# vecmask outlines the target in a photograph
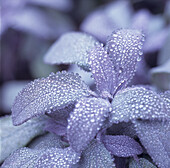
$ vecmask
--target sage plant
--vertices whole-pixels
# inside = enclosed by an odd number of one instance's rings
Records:
[[[168,153],[169,147],[168,134],[170,127],[169,119],[170,105],[170,91],[160,92],[156,92],[149,86],[127,86],[135,74],[137,62],[141,61],[142,53],[142,48],[144,41],[144,36],[140,30],[130,29],[120,29],[114,31],[108,38],[105,46],[99,42],[93,37],[87,34],[78,32],[72,32],[64,34],[50,49],[45,57],[45,62],[53,64],[68,63],[75,63],[86,71],[90,71],[95,82],[97,90],[96,92],[92,91],[85,83],[78,74],[64,71],[55,73],[51,73],[48,77],[36,80],[28,84],[17,96],[12,107],[12,118],[14,126],[20,125],[27,121],[36,117],[40,117],[48,116],[43,119],[47,121],[45,129],[50,133],[41,142],[30,147],[25,147],[16,151],[7,158],[3,164],[2,168],[36,167],[45,168],[57,167],[62,168],[66,167],[91,168],[100,168],[123,167],[128,166],[132,168],[139,167],[156,167],[154,164],[161,168],[169,168],[170,159]],[[124,131],[120,134],[117,130],[120,124],[125,124],[126,131]],[[152,157],[152,162],[149,162],[144,156],[146,155]],[[146,149],[145,154],[142,154],[144,148]],[[130,133],[133,129],[134,136]],[[123,162],[119,160],[123,158]]]

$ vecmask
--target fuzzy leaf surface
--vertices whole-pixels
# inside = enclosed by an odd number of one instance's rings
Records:
[[[170,166],[170,144],[169,146],[170,138],[170,123],[167,121],[162,122],[158,121],[134,121],[134,122],[138,136],[141,142],[146,149],[148,153],[156,164],[157,164],[158,167],[163,168],[169,168]]]
[[[170,118],[166,105],[166,103],[160,95],[155,92],[151,90],[148,90],[142,87],[133,87],[131,88],[127,88],[117,93],[112,102],[112,106],[113,110],[110,117],[110,121],[111,123],[115,123],[124,122],[122,121],[128,122],[129,120],[142,119],[151,119],[149,120],[158,119],[168,119]]]
[[[127,136],[122,135],[116,136],[109,135],[105,135],[103,139],[103,142],[107,150],[111,152],[113,155],[121,157],[128,157],[141,154],[143,152],[142,148],[139,144],[139,143],[134,140],[134,139]]]
[[[15,125],[19,125],[28,120],[31,118],[48,113],[50,113],[53,108],[53,110],[57,109],[61,109],[70,104],[72,104],[78,99],[84,96],[88,96],[89,94],[89,90],[78,74],[68,73],[64,71],[63,72],[59,72],[55,74],[53,73],[48,76],[49,77],[38,79],[30,83],[20,92],[16,98],[12,107],[12,114],[13,124]]]
[[[136,69],[136,66],[137,62],[141,60],[142,50],[142,48],[144,40],[144,36],[141,32],[141,31],[130,29],[119,29],[121,30],[114,31],[108,38],[106,45],[106,49],[114,65],[114,69],[116,74],[117,74],[116,78],[117,78],[116,86],[119,87],[123,84],[123,86],[127,86],[127,85],[133,77],[135,73]]]
[[[130,161],[129,166],[129,168],[156,168],[156,166],[155,166],[150,162],[146,159],[144,158],[140,158],[138,161],[134,160],[134,159]]]
[[[114,91],[115,75],[115,74],[112,61],[111,62],[109,55],[108,57],[107,52],[102,45],[99,45],[97,46],[89,52],[89,57],[88,61],[90,65],[91,68],[90,69],[92,73],[96,83],[96,86],[99,92],[101,93],[105,91],[109,93],[111,93]]]
[[[95,140],[93,140],[83,152],[81,156],[81,158],[78,164],[78,168],[90,168],[88,167],[97,168],[107,168],[107,167],[111,168],[115,168],[115,164],[113,163],[114,159],[107,150],[102,143]]]
[[[1,148],[0,149],[1,156],[0,154],[0,163],[14,151],[26,145],[35,137],[39,135],[44,133],[45,119],[41,118],[42,119],[34,119],[27,122],[20,126],[13,126],[11,116],[4,116],[6,117],[1,117],[0,120],[1,129],[0,134],[1,139],[0,144]]]
[[[75,63],[82,67],[83,67],[87,70],[89,69],[88,60],[88,53],[90,50],[91,49],[95,47],[98,42],[96,39],[91,36],[84,33],[76,32],[68,32],[70,33],[66,33],[63,35],[54,43],[45,56],[44,59],[45,62],[51,64],[68,64]]]
[[[65,168],[67,167],[71,167],[72,164],[76,164],[79,160],[79,154],[75,153],[71,148],[67,148],[61,149],[62,145],[61,141],[58,136],[50,134],[32,149],[27,147],[19,149],[9,156],[5,161],[2,166],[2,168],[28,168],[26,167],[32,168],[36,168],[57,167],[61,167]]]
[[[95,136],[102,126],[108,114],[110,103],[107,101],[103,99],[99,98],[82,98],[82,99],[78,101],[74,110],[70,115],[70,117],[68,121],[67,134],[70,145],[76,152],[78,152],[82,151]]]

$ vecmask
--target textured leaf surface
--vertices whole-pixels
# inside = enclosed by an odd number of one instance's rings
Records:
[[[97,42],[98,41],[91,36],[84,33],[74,32],[68,32],[70,33],[66,33],[60,37],[60,39],[54,43],[45,56],[44,60],[46,63],[53,64],[65,64],[76,63],[81,66],[87,69],[89,68],[89,66],[87,62],[88,60],[88,53],[90,50],[90,49],[94,48]]]
[[[48,150],[41,156],[42,157],[38,160],[37,164],[37,168],[43,168],[52,167],[56,167],[60,168],[61,167],[66,168],[70,167],[74,164],[75,164],[79,161],[80,157],[79,155],[72,150],[72,148],[68,148],[62,149],[53,148]]]
[[[154,84],[159,88],[163,90],[170,90],[170,59],[168,60],[167,61],[167,62],[162,65],[155,68],[152,68],[150,72],[151,74],[151,79]]]
[[[50,134],[32,149],[28,148],[22,148],[16,151],[8,157],[5,161],[2,166],[2,168],[25,168],[29,167],[30,168],[36,168],[57,167],[61,167],[65,168],[67,167],[71,167],[71,165],[77,163],[79,160],[79,155],[76,153],[70,148],[68,148],[62,149],[62,143],[58,136]]]
[[[104,144],[107,150],[111,152],[113,155],[121,157],[127,157],[141,154],[143,152],[142,148],[139,144],[138,142],[137,142],[133,139],[127,136],[121,135],[119,136],[105,135],[103,141]]]
[[[150,162],[146,159],[144,158],[140,158],[138,161],[134,160],[134,159],[130,161],[129,166],[129,168],[156,168],[156,166],[155,166]]]
[[[161,96],[157,94],[157,93],[150,90],[148,90],[142,87],[131,87],[133,88],[128,88],[121,91],[117,93],[112,102],[112,104],[113,112],[111,113],[110,120],[111,123],[116,123],[124,121],[127,122],[130,120],[141,119],[151,119],[149,120],[158,119],[166,119],[170,118],[169,114],[166,108],[166,104]]]
[[[115,78],[115,74],[112,61],[111,62],[109,55],[108,57],[107,52],[103,47],[103,45],[99,45],[95,47],[97,48],[92,49],[89,53],[89,57],[88,61],[90,65],[91,68],[90,69],[92,73],[96,83],[96,86],[99,92],[101,93],[105,91],[109,92],[107,93],[112,93],[114,89]]]
[[[170,90],[168,90],[166,91],[161,93],[160,95],[163,99],[166,105],[167,112],[168,111],[170,111]]]
[[[12,117],[14,125],[18,125],[21,124],[29,119],[39,115],[42,115],[46,113],[44,112],[50,113],[52,109],[61,109],[70,104],[74,103],[74,101],[75,101],[81,97],[89,95],[88,88],[85,84],[86,83],[82,82],[80,77],[78,74],[68,73],[64,71],[63,72],[59,72],[55,74],[54,73],[50,74],[47,78],[44,78],[38,79],[30,83],[19,93],[14,102],[12,109]]]
[[[60,136],[58,136],[52,133],[48,133],[44,135],[38,137],[32,141],[31,142],[29,145],[29,148],[38,150],[41,149],[45,150],[51,148],[64,148],[65,146],[64,147],[64,142],[62,141]]]
[[[83,152],[81,156],[81,158],[78,164],[78,168],[115,168],[115,164],[113,163],[114,159],[107,150],[102,143],[98,142],[95,140],[93,140]]]
[[[74,110],[70,115],[70,117],[68,121],[67,133],[69,142],[72,148],[77,152],[79,152],[83,150],[94,137],[96,134],[100,129],[108,114],[110,104],[109,103],[109,102],[103,99],[99,98],[84,98],[80,100],[79,100]]]
[[[140,140],[143,145],[146,149],[148,153],[152,158],[155,163],[161,168],[169,168],[170,166],[170,152],[169,154],[170,148],[170,144],[169,146],[170,138],[170,124],[168,121],[164,122],[156,121],[136,121],[134,122],[135,124],[136,130],[138,134]]]
[[[130,29],[119,29],[121,30],[114,31],[108,38],[106,45],[106,49],[114,65],[114,68],[117,75],[117,81],[116,85],[119,87],[122,83],[123,84],[126,86],[131,79],[132,79],[134,75],[136,70],[136,66],[137,62],[141,60],[142,50],[142,48],[144,40],[144,36],[141,32],[141,31]]]
[[[33,138],[45,132],[43,130],[45,125],[45,121],[43,118],[41,119],[36,118],[38,119],[31,120],[24,124],[20,126],[13,126],[11,116],[4,116],[6,117],[1,117],[0,122],[0,135],[1,139],[0,144],[1,148],[0,149],[0,162],[1,162],[12,152],[19,148],[24,146],[30,142]]]

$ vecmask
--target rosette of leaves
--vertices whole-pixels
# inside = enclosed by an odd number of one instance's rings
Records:
[[[68,143],[69,147],[64,148],[50,147],[46,150],[37,147],[36,150],[27,149],[21,149],[12,155],[18,155],[18,160],[21,156],[21,161],[16,163],[17,167],[24,167],[24,164],[28,164],[28,160],[37,160],[36,163],[31,161],[32,167],[91,167],[95,168],[112,167],[119,166],[115,160],[118,158],[124,158],[133,157],[135,158],[143,152],[142,146],[134,139],[126,135],[116,135],[108,134],[107,129],[114,124],[126,123],[130,122],[134,126],[140,141],[145,148],[155,164],[162,168],[168,168],[169,162],[168,149],[168,140],[170,101],[169,91],[162,93],[158,93],[146,87],[139,86],[127,87],[134,75],[137,62],[141,60],[144,37],[141,31],[132,29],[120,29],[115,31],[109,36],[105,47],[88,34],[72,32],[62,36],[51,48],[45,58],[46,62],[57,63],[76,63],[90,70],[96,84],[97,94],[90,90],[87,85],[83,82],[78,74],[66,72],[53,73],[46,78],[38,79],[30,83],[19,93],[14,102],[12,109],[12,117],[14,125],[19,125],[30,119],[38,116],[47,115],[52,118],[48,123],[46,129],[50,132],[54,133],[61,137]],[[14,160],[9,159],[3,164],[4,168],[8,162],[8,167],[12,167]],[[67,59],[62,59],[69,55],[74,56]],[[36,153],[40,151],[44,151],[40,156]],[[30,158],[26,157],[27,152]]]

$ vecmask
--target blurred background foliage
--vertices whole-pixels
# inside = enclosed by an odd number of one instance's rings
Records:
[[[143,28],[147,29],[150,39],[149,43],[152,47],[146,47],[146,51],[144,51],[144,58],[141,65],[139,65],[139,78],[135,78],[132,84],[153,84],[164,90],[169,89],[170,73],[169,64],[164,67],[163,65],[170,57],[169,45],[170,37],[169,33],[170,13],[170,1],[166,0],[131,0],[124,2],[128,5],[121,8],[121,4],[125,1],[117,0],[53,0],[0,0],[1,10],[1,27],[0,31],[1,43],[1,65],[0,88],[1,98],[0,115],[4,115],[10,112],[10,108],[15,96],[30,80],[47,76],[51,71],[56,72],[60,70],[66,70],[71,69],[70,65],[48,65],[43,62],[43,57],[51,45],[63,34],[70,31],[84,31],[93,35],[102,42],[105,42],[99,35],[106,31],[106,38],[110,29],[127,27],[131,28],[135,17],[138,18],[136,14],[143,9],[148,12],[144,12],[140,15],[145,18],[144,21],[148,19],[143,13],[149,13],[150,23],[149,28],[145,28],[145,22]],[[95,28],[95,20],[102,23],[98,23],[100,27]],[[77,67],[72,67],[73,70],[78,70]],[[97,17],[92,14],[97,12]],[[125,17],[130,16],[129,21]],[[154,75],[149,76],[150,71]],[[109,26],[103,25],[108,22]],[[150,44],[157,41],[155,45]],[[109,14],[109,10],[113,15]],[[122,9],[126,11],[121,11]]]

